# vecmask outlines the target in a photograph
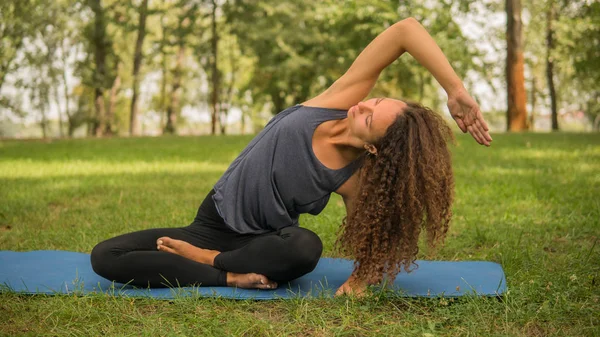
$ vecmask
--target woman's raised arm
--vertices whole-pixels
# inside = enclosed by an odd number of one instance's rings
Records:
[[[345,109],[349,108],[365,98],[373,88],[382,70],[401,56],[404,52],[408,52],[422,65],[430,71],[447,92],[451,91],[455,88],[462,87],[462,83],[448,62],[445,56],[434,40],[418,21],[413,18],[407,18],[396,23],[377,36],[359,55],[348,70],[322,94],[311,100],[318,100],[329,105],[325,107]]]
[[[489,145],[491,138],[488,133],[488,128],[475,101],[471,98],[440,48],[434,40],[420,23],[415,18],[407,18],[396,23],[377,36],[359,55],[345,74],[330,86],[324,93],[302,104],[310,106],[316,106],[329,108],[348,109],[364,99],[370,92],[374,86],[382,70],[396,60],[406,51],[411,55],[432,74],[448,94],[448,106],[453,117],[463,132],[469,131],[476,140],[481,144]]]

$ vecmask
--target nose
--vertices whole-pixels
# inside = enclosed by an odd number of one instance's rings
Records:
[[[360,114],[365,113],[367,109],[365,108],[368,108],[367,104],[366,104],[363,102],[359,102],[357,105],[358,109],[357,109]]]

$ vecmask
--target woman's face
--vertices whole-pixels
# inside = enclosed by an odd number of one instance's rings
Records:
[[[352,134],[363,141],[367,144],[372,144],[377,142],[377,140],[384,136],[387,129],[394,121],[407,105],[404,101],[387,98],[374,98],[359,103],[348,110],[348,117]]]

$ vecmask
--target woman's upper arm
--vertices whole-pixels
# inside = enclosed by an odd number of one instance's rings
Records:
[[[358,191],[360,170],[358,170],[345,182],[335,192],[341,196],[342,196],[346,209],[348,215],[351,211],[357,196]]]
[[[335,82],[324,92],[318,96],[304,103],[304,105],[343,109],[347,109],[361,101],[368,95],[374,86],[382,70],[394,61],[404,53],[402,45],[402,36],[407,33],[407,28],[416,22],[416,20],[409,18],[398,22],[390,27],[380,34],[363,50],[343,76],[342,76]]]

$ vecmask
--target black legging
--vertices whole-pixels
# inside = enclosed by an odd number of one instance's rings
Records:
[[[144,287],[166,287],[195,285],[208,286],[226,286],[226,273],[257,273],[279,283],[290,281],[312,271],[316,266],[322,252],[322,242],[316,234],[306,229],[297,227],[287,227],[280,230],[258,235],[252,234],[240,234],[229,229],[225,224],[215,208],[212,196],[215,191],[211,191],[202,203],[192,224],[182,228],[172,228],[150,229],[122,235],[103,241],[94,247],[91,254],[92,269],[99,275],[113,281]],[[185,241],[197,247],[221,251],[214,261],[214,267],[193,261],[178,255],[157,250],[157,239],[164,236]]]

